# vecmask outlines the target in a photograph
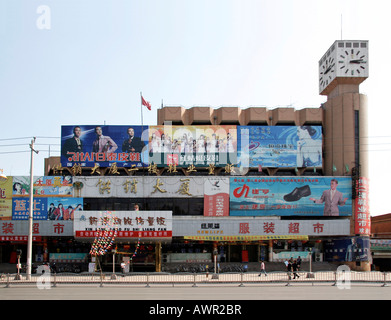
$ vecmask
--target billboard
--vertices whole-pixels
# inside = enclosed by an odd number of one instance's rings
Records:
[[[238,126],[238,163],[244,167],[322,167],[322,126]]]
[[[33,202],[33,220],[72,220],[76,211],[83,210],[83,198],[61,197],[34,197]],[[30,199],[27,197],[13,197],[12,202],[12,220],[28,220]]]
[[[235,216],[319,216],[352,216],[352,196],[351,177],[275,177],[230,177],[230,215]]]
[[[110,167],[114,162],[119,167],[141,167],[148,164],[148,126],[114,125],[82,125],[78,126],[74,125],[67,125],[61,127],[61,165],[64,167],[73,167],[74,164],[79,164],[83,167],[93,167],[97,164],[102,167]]]
[[[170,165],[171,164],[180,167],[187,167],[191,165],[204,167],[212,164],[218,167],[237,163],[237,131],[235,125],[208,125],[179,126],[163,125],[161,126],[149,126],[149,161],[160,166]]]
[[[348,262],[369,261],[371,257],[370,250],[370,241],[369,237],[352,237],[350,238],[328,240],[324,241],[325,260],[331,262],[340,262],[344,261]]]
[[[57,196],[71,197],[73,194],[72,176],[37,176],[33,178],[33,182],[34,196]],[[12,179],[12,192],[13,196],[26,196],[30,194],[30,176],[13,176]]]
[[[128,239],[147,238],[151,240],[166,239],[171,239],[172,235],[172,211],[114,211],[110,212],[100,211],[85,211],[76,213],[74,221],[74,236],[77,238],[82,238],[86,239],[96,237],[99,229],[112,230],[117,229],[117,238],[122,239]],[[111,220],[110,224],[107,222]]]

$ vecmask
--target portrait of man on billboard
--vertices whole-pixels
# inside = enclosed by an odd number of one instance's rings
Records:
[[[80,126],[75,126],[73,129],[73,137],[69,138],[70,139],[65,140],[64,144],[62,148],[62,154],[64,157],[68,157],[68,152],[76,153],[79,152],[83,152],[83,143],[81,139],[82,131]]]
[[[320,204],[324,203],[325,204],[324,211],[324,216],[339,216],[339,206],[345,205],[345,204],[348,199],[349,198],[343,198],[343,196],[341,192],[337,190],[338,182],[336,179],[332,179],[330,183],[330,189],[323,191],[322,195],[320,199],[310,198],[308,199],[315,202],[314,203]]]

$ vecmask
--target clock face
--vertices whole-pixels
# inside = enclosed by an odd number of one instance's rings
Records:
[[[329,85],[336,76],[336,71],[335,66],[336,68],[336,62],[334,56],[330,56],[323,60],[319,67],[319,84],[320,92]]]
[[[339,48],[337,55],[337,75],[341,77],[368,77],[368,54],[366,48],[350,48],[346,47],[344,48]]]

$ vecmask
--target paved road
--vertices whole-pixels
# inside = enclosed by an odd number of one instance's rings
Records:
[[[268,284],[255,286],[247,285],[243,287],[235,286],[218,286],[200,285],[196,287],[186,286],[174,286],[176,287],[153,285],[149,287],[139,286],[121,286],[107,285],[100,287],[95,285],[71,286],[63,285],[46,289],[39,289],[34,286],[12,286],[8,288],[4,287],[0,288],[0,300],[117,300],[235,300],[391,300],[391,286],[383,287],[380,285],[364,285],[354,284],[348,289],[343,290],[329,284],[321,285],[304,285],[296,284],[289,286]]]

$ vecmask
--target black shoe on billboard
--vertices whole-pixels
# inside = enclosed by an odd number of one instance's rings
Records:
[[[302,187],[297,187],[290,193],[283,196],[284,200],[288,202],[298,201],[299,200],[303,197],[307,197],[307,196],[311,195],[311,191],[309,186],[307,185],[306,185]]]

